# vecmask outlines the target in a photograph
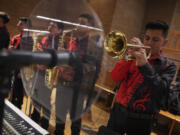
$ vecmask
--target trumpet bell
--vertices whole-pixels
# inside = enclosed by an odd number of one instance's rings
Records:
[[[118,31],[113,31],[109,33],[105,39],[104,44],[105,50],[109,53],[115,56],[119,55],[123,55],[126,49],[127,45],[127,41],[124,34]]]

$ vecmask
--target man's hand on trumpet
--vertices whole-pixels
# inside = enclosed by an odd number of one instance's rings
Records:
[[[139,66],[143,66],[148,62],[147,57],[146,49],[142,48],[131,47],[127,49],[127,53],[133,56],[136,60],[136,65]],[[130,41],[131,44],[143,45],[139,38],[134,37],[134,39],[133,37]]]

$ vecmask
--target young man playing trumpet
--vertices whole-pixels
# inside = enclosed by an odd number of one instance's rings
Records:
[[[174,76],[176,68],[173,62],[163,56],[161,48],[166,45],[168,41],[167,38],[169,26],[165,22],[161,21],[154,21],[146,24],[145,29],[145,33],[143,43],[137,38],[132,38],[131,43],[148,46],[152,47],[151,48],[151,56],[148,60],[146,50],[143,48],[136,49],[130,48],[127,52],[135,58],[135,60],[125,61],[126,60],[121,60],[117,62],[111,73],[111,78],[116,82],[121,82],[121,85],[117,93],[116,101],[112,110],[111,111],[110,116],[107,127],[116,132],[122,134],[133,135],[137,134],[138,135],[150,135],[152,122],[154,114],[159,113],[162,98],[166,94],[172,80]]]

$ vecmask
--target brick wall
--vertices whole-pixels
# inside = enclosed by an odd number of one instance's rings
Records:
[[[94,10],[95,10],[102,22],[105,33],[107,34],[110,30],[112,23],[113,16],[116,5],[116,1],[119,1],[117,0],[89,0],[89,3]]]
[[[170,24],[170,28],[175,30],[180,31],[180,1],[178,0],[177,1],[172,17],[172,19]]]
[[[128,40],[134,36],[138,36],[139,38],[141,31],[143,22],[145,17],[146,9],[146,0],[117,0],[114,15],[113,13],[113,18],[112,23],[111,30],[118,30],[124,33],[126,33],[125,34]]]
[[[147,23],[148,21],[155,20],[163,20],[167,22],[169,24],[170,24],[172,19],[177,0],[147,0],[147,8],[146,17],[144,23]]]
[[[32,10],[39,0],[0,0],[0,10],[3,11],[7,12],[10,16],[11,20],[8,24],[7,26],[8,26],[9,31],[11,34],[12,35],[17,34],[16,25],[18,21],[17,18],[24,16],[27,16],[28,17],[32,11]]]

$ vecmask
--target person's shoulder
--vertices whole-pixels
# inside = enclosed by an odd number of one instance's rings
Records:
[[[11,41],[14,41],[16,38],[16,40],[20,40],[21,38],[20,34],[18,34],[13,36],[12,35]]]
[[[0,34],[5,36],[6,35],[10,36],[8,35],[10,35],[6,27],[4,27],[0,29]]]
[[[42,38],[41,42],[44,43],[47,39],[48,41],[48,36],[46,36]]]
[[[45,36],[41,39],[43,40],[44,39],[48,39],[48,36]]]
[[[12,37],[13,38],[20,38],[20,34],[17,34]]]
[[[172,59],[168,58],[167,56],[163,56],[164,60],[168,62],[169,63],[174,63]]]
[[[166,66],[167,67],[171,65],[171,66],[175,66],[175,64],[173,60],[165,56],[161,56],[161,59]]]

